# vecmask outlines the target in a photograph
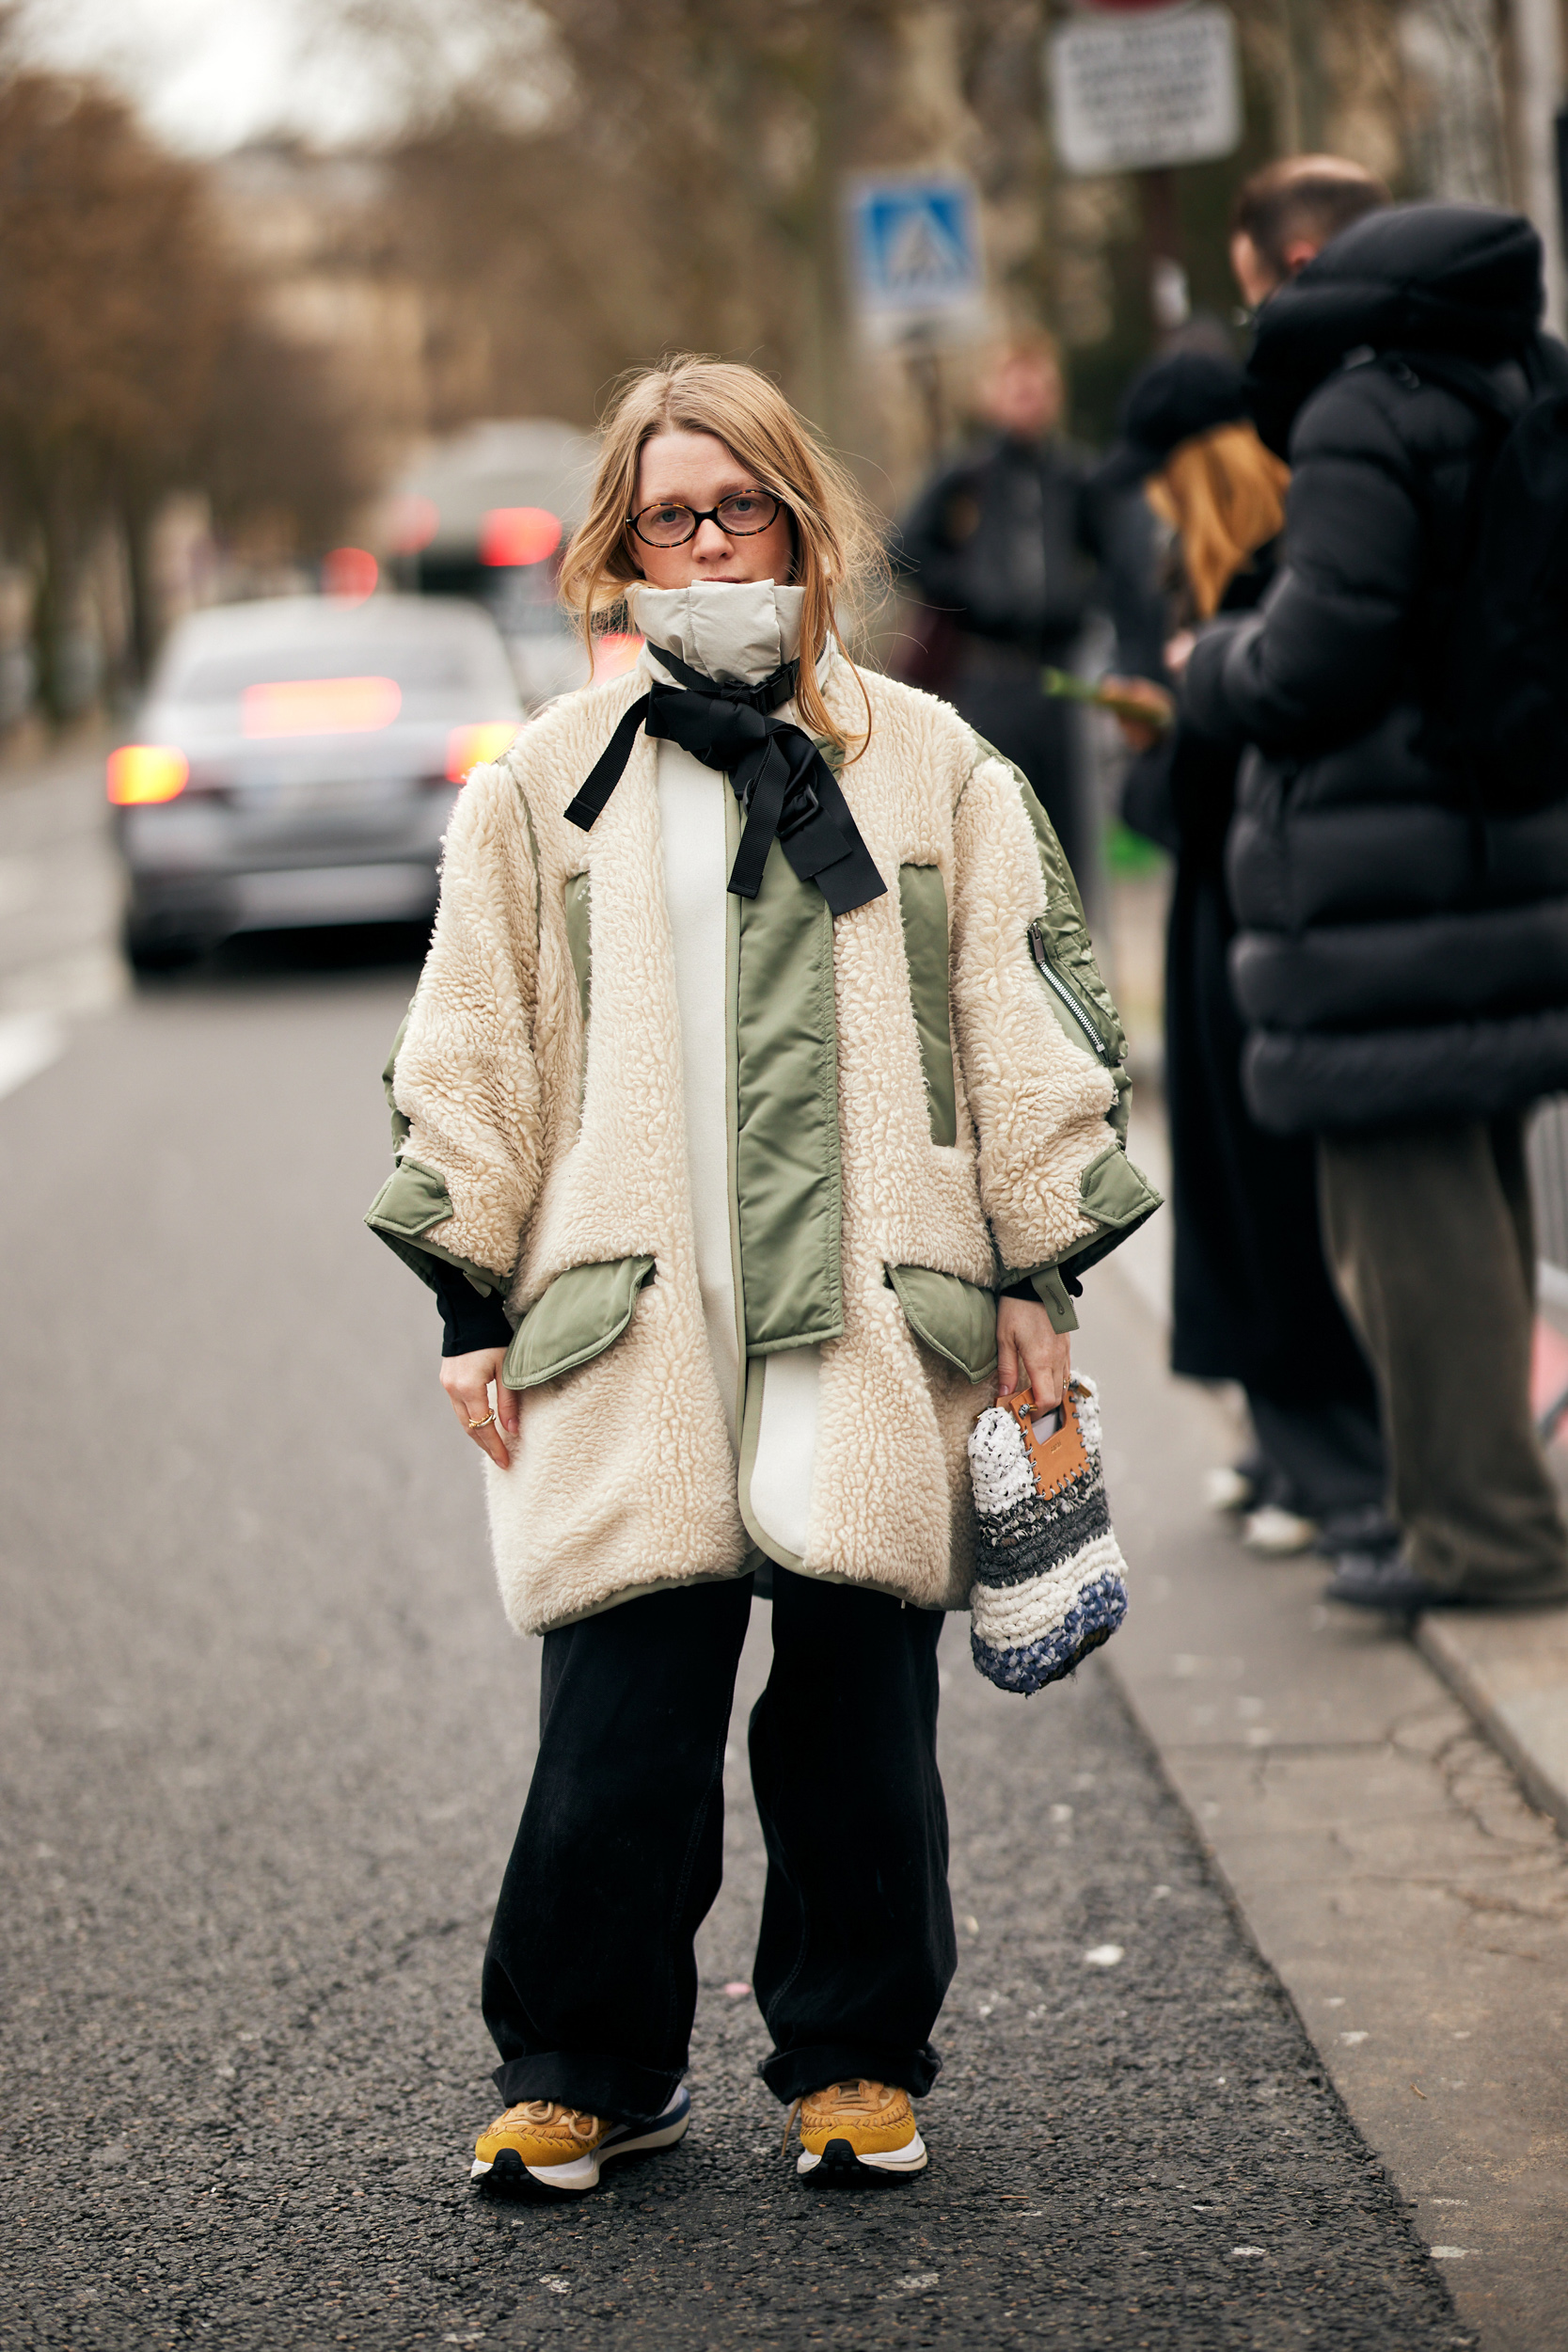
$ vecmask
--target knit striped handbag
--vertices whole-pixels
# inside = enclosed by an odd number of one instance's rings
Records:
[[[1097,1390],[1084,1375],[1073,1375],[1064,1400],[1061,1426],[1052,1437],[1036,1437],[1031,1391],[1020,1391],[981,1415],[968,1443],[977,1523],[976,1573],[971,1595],[973,1657],[978,1670],[1001,1689],[1030,1694],[1069,1673],[1119,1626],[1126,1611],[1125,1562],[1111,1525],[1103,1479]]]

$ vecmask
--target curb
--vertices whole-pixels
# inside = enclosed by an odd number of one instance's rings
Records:
[[[1568,1610],[1558,1608],[1462,1619],[1458,1614],[1426,1615],[1418,1622],[1414,1637],[1418,1649],[1514,1770],[1531,1802],[1568,1836]]]

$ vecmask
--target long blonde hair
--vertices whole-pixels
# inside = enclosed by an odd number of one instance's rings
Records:
[[[1145,486],[1148,504],[1177,532],[1184,567],[1199,614],[1206,619],[1213,615],[1230,580],[1257,549],[1277,534],[1283,525],[1290,469],[1264,447],[1250,421],[1227,422],[1180,444],[1162,469]]]
[[[604,627],[640,574],[628,542],[627,519],[635,504],[641,453],[647,441],[665,432],[703,432],[720,438],[758,485],[783,501],[794,522],[793,584],[802,587],[801,658],[796,700],[803,725],[847,751],[847,738],[827,710],[815,672],[815,660],[830,639],[847,656],[835,611],[837,599],[877,577],[883,564],[879,538],[865,500],[843,465],[827,452],[770,379],[748,365],[680,354],[622,379],[605,422],[598,467],[587,516],[573,536],[561,565],[561,598],[577,617],[591,659],[595,631]],[[854,747],[857,757],[870,737],[870,707],[866,702],[866,731]]]

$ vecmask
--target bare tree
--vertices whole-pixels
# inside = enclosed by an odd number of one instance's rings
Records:
[[[0,511],[10,545],[35,574],[33,631],[40,700],[52,719],[69,717],[79,695],[69,658],[87,561],[107,529],[119,535],[129,590],[131,666],[144,671],[156,631],[146,554],[152,516],[172,488],[209,488],[224,519],[280,509],[309,546],[367,485],[356,462],[352,421],[342,415],[319,365],[262,326],[215,228],[201,167],[167,155],[145,135],[123,103],[91,85],[23,70],[0,79]]]

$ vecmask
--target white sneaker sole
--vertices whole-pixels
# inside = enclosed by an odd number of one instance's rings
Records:
[[[1291,1556],[1310,1549],[1317,1534],[1316,1521],[1274,1505],[1266,1505],[1245,1517],[1241,1538],[1243,1548],[1266,1557]]]
[[[690,2107],[670,2125],[657,2125],[636,2136],[597,2149],[565,2165],[551,2167],[523,2165],[510,2150],[492,2163],[475,2159],[471,2167],[470,2179],[477,2182],[494,2174],[499,2163],[503,2176],[526,2173],[540,2185],[567,2194],[582,2194],[597,2186],[602,2165],[626,2154],[661,2150],[679,2142],[689,2126]],[[512,2158],[510,2165],[502,2161],[507,2155]]]
[[[894,2174],[912,2174],[926,2168],[928,2161],[927,2152],[917,2131],[911,2142],[897,2151],[854,2153],[853,2160],[855,2167]],[[803,2151],[797,2160],[797,2173],[805,2178],[823,2165],[827,2151],[820,2154]],[[849,2169],[840,2157],[831,2169]]]

